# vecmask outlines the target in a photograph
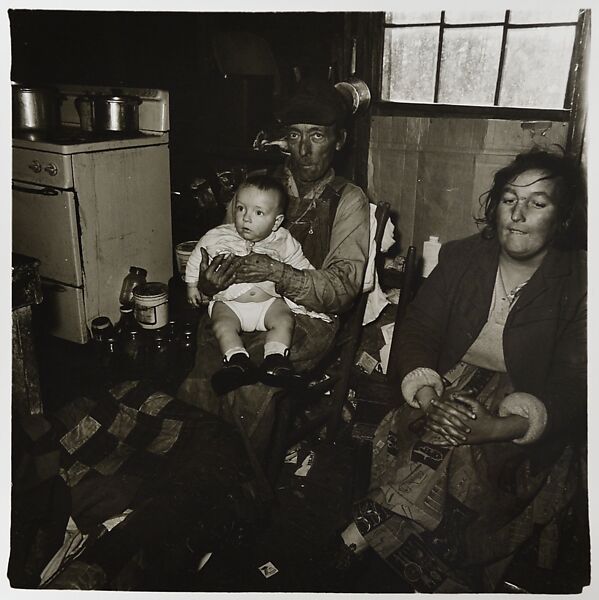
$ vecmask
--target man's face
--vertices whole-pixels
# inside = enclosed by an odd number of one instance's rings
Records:
[[[317,181],[324,175],[331,166],[336,150],[340,150],[345,141],[346,131],[337,129],[334,125],[294,124],[288,127],[287,134],[288,150],[290,154],[288,165],[297,183],[308,183]]]

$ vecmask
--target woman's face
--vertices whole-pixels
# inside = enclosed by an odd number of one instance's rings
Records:
[[[558,224],[557,190],[556,179],[542,179],[550,173],[540,169],[531,169],[518,175],[504,186],[497,209],[497,227],[498,239],[504,253],[515,260],[542,259],[556,232]]]

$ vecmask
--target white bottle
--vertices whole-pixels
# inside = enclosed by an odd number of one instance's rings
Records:
[[[424,242],[423,247],[423,267],[422,276],[427,278],[437,264],[438,260],[438,256],[441,245],[437,236],[429,236],[429,240]]]

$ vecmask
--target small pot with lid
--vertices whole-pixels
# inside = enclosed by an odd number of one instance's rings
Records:
[[[139,106],[141,103],[141,99],[134,96],[115,96],[98,96],[93,98],[93,128],[95,131],[108,132],[137,132],[139,129]]]

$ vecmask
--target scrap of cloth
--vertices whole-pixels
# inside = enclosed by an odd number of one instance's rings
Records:
[[[116,515],[127,513],[127,518],[112,531],[102,536],[101,545],[111,548],[104,538],[115,535],[118,539],[107,562],[115,574],[120,566],[114,562],[129,560],[144,543],[154,546],[169,537],[181,536],[180,542],[189,544],[189,536],[193,530],[207,547],[214,547],[239,533],[239,528],[249,528],[262,509],[261,500],[255,489],[254,475],[237,430],[216,417],[177,399],[145,382],[130,381],[72,400],[55,413],[43,418],[47,421],[28,453],[20,484],[31,491],[51,477],[61,477],[70,492],[71,516],[79,530],[93,541],[100,525]],[[170,539],[170,546],[178,543],[176,539]]]

